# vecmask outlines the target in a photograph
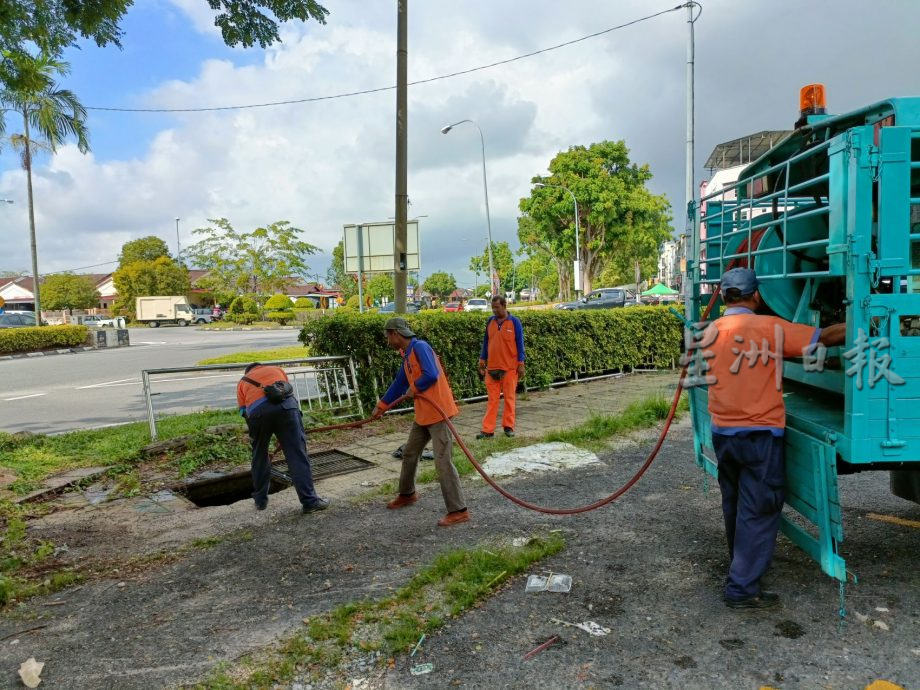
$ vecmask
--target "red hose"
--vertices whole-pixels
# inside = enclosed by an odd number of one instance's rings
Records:
[[[574,508],[551,508],[537,505],[516,497],[493,480],[476,460],[462,439],[451,420],[437,403],[421,393],[416,394],[417,398],[425,401],[434,407],[442,417],[468,460],[487,483],[505,498],[522,507],[537,512],[556,515],[570,515],[592,511],[613,502],[631,488],[644,474],[656,458],[665,439],[675,415],[683,389],[683,383],[689,363],[682,370],[674,397],[663,427],[655,445],[643,464],[627,482],[608,496],[590,504]],[[355,422],[312,429],[311,433],[362,426],[375,419],[371,417]],[[715,303],[719,292],[718,287],[713,293],[702,318],[705,322]],[[396,406],[409,396],[404,396],[392,404]]]

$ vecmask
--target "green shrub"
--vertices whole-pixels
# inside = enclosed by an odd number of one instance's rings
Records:
[[[238,296],[230,304],[225,319],[242,324],[250,324],[258,318],[260,314],[259,307],[253,299],[245,296]]]
[[[72,347],[82,345],[87,341],[88,329],[84,326],[63,325],[59,326],[12,328],[0,329],[0,354],[8,354],[35,351],[46,349]]]
[[[295,317],[294,311],[290,310],[284,311],[269,311],[267,314],[267,318],[271,321],[278,322],[281,326],[285,325]]]
[[[294,308],[294,304],[287,295],[278,293],[268,299],[264,306],[267,311],[290,311]]]
[[[681,354],[682,324],[664,307],[633,307],[628,309],[580,311],[543,310],[516,313],[523,326],[527,364],[525,384],[529,387],[544,387],[556,381],[645,367],[672,367]],[[345,312],[338,308],[329,317],[305,323],[299,338],[315,356],[346,355],[353,357],[358,368],[359,388],[363,400],[371,404],[385,391],[401,362],[399,355],[387,347],[383,331],[387,314]],[[447,313],[431,311],[406,316],[409,325],[421,338],[430,342],[441,361],[457,399],[484,394],[484,385],[478,377],[477,368],[487,315],[482,313]]]
[[[315,308],[315,302],[309,298],[305,297],[300,297],[295,301],[293,309],[296,311],[305,310],[310,310]]]

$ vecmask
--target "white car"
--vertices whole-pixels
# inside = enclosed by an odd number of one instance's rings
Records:
[[[465,311],[469,312],[473,312],[477,311],[482,312],[491,312],[491,307],[489,301],[483,298],[470,298],[465,305]]]
[[[94,315],[92,316],[88,316],[83,319],[83,325],[95,327],[118,327],[118,319]]]

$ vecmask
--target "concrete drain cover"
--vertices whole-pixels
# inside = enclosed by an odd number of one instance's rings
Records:
[[[360,471],[374,467],[374,463],[334,449],[310,454],[310,462],[314,480]],[[272,464],[272,477],[292,484],[286,461],[283,460]]]

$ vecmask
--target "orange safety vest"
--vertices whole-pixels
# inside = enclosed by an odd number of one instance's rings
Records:
[[[424,397],[437,403],[450,418],[460,413],[445,373],[441,365],[439,358],[435,352],[435,359],[438,369],[438,376],[434,384],[420,394]],[[419,425],[426,426],[433,425],[444,420],[441,414],[433,405],[415,396],[414,405],[416,421]],[[413,393],[417,392],[415,386],[415,382],[422,374],[422,368],[413,347],[408,357],[404,359],[404,368],[406,376]]]

